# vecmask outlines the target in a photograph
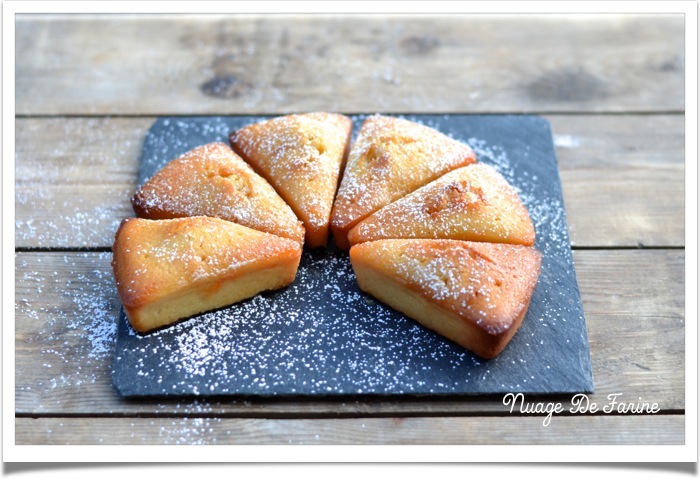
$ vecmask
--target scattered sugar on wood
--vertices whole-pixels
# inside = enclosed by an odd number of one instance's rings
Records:
[[[18,323],[24,319],[36,321],[36,328],[28,331],[26,342],[34,346],[40,354],[33,369],[34,388],[40,390],[64,389],[93,383],[108,378],[114,351],[119,304],[109,264],[111,253],[84,253],[68,255],[51,253],[46,255],[53,257],[46,267],[37,259],[21,254],[16,254],[16,281],[18,293],[15,303]],[[45,295],[58,295],[57,304],[45,308],[43,300],[38,307],[27,299],[41,299]],[[17,379],[17,389],[32,390],[30,385],[22,386],[23,380]],[[77,372],[66,372],[66,366],[77,366]],[[56,275],[59,268],[65,275]],[[56,398],[57,403],[64,402]]]
[[[553,135],[554,146],[561,148],[577,148],[580,144],[580,138],[570,135]]]

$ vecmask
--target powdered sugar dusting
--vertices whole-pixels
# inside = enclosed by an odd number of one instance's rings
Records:
[[[259,393],[351,393],[374,392],[377,386],[390,385],[391,389],[407,392],[429,388],[424,380],[426,368],[437,358],[449,358],[447,365],[458,371],[471,354],[450,343],[436,343],[420,326],[388,309],[359,290],[347,256],[343,254],[327,255],[305,253],[296,281],[287,289],[270,294],[263,294],[227,309],[204,314],[148,336],[148,352],[157,353],[157,363],[139,356],[134,367],[139,376],[155,379],[167,392],[184,390],[195,384],[199,393],[213,392],[226,393],[233,389]],[[412,360],[409,364],[396,362],[407,356]],[[129,338],[137,343],[140,337],[132,332]],[[395,334],[398,327],[402,333],[399,338]]]
[[[537,247],[544,255],[541,276],[522,327],[500,357],[486,362],[426,329],[359,290],[346,254],[332,250],[320,252],[305,251],[296,281],[284,290],[262,294],[228,308],[201,315],[144,337],[131,331],[123,316],[119,323],[117,355],[115,359],[115,383],[122,394],[236,394],[281,395],[434,393],[557,392],[581,392],[591,387],[585,326],[573,268],[555,162],[548,152],[540,131],[523,146],[507,136],[489,136],[499,120],[491,117],[461,117],[458,123],[450,116],[415,117],[472,146],[482,161],[494,167],[513,185],[529,211],[537,233]],[[202,128],[210,119],[183,119],[184,126],[166,130],[166,138],[179,131],[192,142],[201,142]],[[222,132],[249,123],[252,119],[217,119],[211,122],[229,125]],[[154,136],[149,152],[162,144]],[[356,116],[356,125],[364,116]]]
[[[62,194],[51,189],[23,186],[16,189],[15,241],[18,246],[26,246],[37,247],[54,245],[78,247],[90,247],[96,245],[110,245],[121,218],[131,214],[128,200],[131,189],[119,189],[115,192],[110,193],[109,198],[94,198],[101,193],[89,191],[82,197],[69,198]],[[115,204],[113,198],[125,198],[125,203]]]
[[[421,240],[413,239],[390,239],[361,245],[357,254],[363,263],[393,278],[397,278],[415,292],[419,292],[438,305],[481,327],[490,334],[499,334],[508,329],[529,301],[539,275],[540,255],[530,247],[506,244],[475,243],[440,239]]]
[[[110,118],[49,118],[40,120],[18,119],[15,155],[15,239],[17,247],[89,247],[110,245],[120,220],[132,212],[128,200],[133,191],[135,177],[134,166],[137,161],[147,120]],[[102,177],[108,171],[108,179]]]
[[[515,180],[515,171],[509,160],[507,152],[501,146],[495,145],[491,145],[486,141],[482,139],[477,139],[472,137],[467,141],[475,152],[480,162],[486,162],[496,169],[512,185],[517,189],[518,184]]]
[[[301,241],[303,240],[303,229],[293,212],[272,187],[224,143],[214,142],[197,147],[171,161],[146,182],[134,195],[133,204],[139,216],[155,219],[204,215],[225,219],[256,229]]]
[[[316,112],[278,117],[248,126],[232,133],[230,137],[233,148],[270,182],[309,229],[327,232],[332,206],[351,127],[351,119],[337,114]]]
[[[562,148],[575,148],[579,146],[580,142],[579,138],[574,136],[568,135],[554,135],[554,146]]]
[[[512,187],[492,168],[481,162],[456,169],[381,209],[360,223],[349,235],[350,243],[381,239],[400,238],[437,238],[492,242],[500,242],[530,245],[534,242],[534,230],[528,214]]]
[[[338,227],[351,226],[378,209],[418,188],[455,168],[474,162],[473,152],[467,145],[457,142],[441,133],[424,125],[406,119],[376,115],[365,120],[348,156],[347,166],[338,190],[332,223]]]
[[[514,163],[509,157],[509,153],[501,146],[491,144],[485,140],[472,137],[467,141],[475,151],[480,162],[486,163],[496,169],[513,188],[525,206],[533,223],[537,237],[537,247],[542,251],[553,249],[570,254],[568,227],[566,223],[563,203],[559,186],[558,172],[555,178],[557,183],[554,191],[550,192],[556,185],[547,185],[547,189],[542,189],[542,174],[538,174],[536,168],[541,170],[545,168],[537,163],[538,159],[527,161],[530,156],[528,149],[518,153],[524,159],[519,163]],[[532,171],[528,171],[527,164],[533,167]]]
[[[119,305],[109,263],[112,253],[80,253],[66,254],[54,253],[37,255],[18,253],[16,257],[16,294],[15,307],[21,343],[39,351],[39,357],[30,361],[37,364],[22,370],[33,373],[26,386],[21,385],[22,380],[18,380],[17,389],[38,389],[47,390],[94,383],[104,374],[104,369],[113,356]]]

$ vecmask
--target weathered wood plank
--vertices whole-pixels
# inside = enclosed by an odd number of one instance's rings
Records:
[[[88,118],[75,119],[65,118],[16,119],[15,176],[15,239],[17,247],[82,247],[111,246],[116,230],[122,218],[134,215],[129,200],[136,185],[139,159],[145,134],[154,119]]]
[[[248,16],[196,15],[149,16],[95,15],[73,16],[19,15],[16,26],[16,112],[21,115],[112,114],[255,114],[318,110],[353,112],[617,112],[684,111],[684,17],[679,15],[513,16],[447,15],[430,16],[362,15],[299,16],[267,15]]]
[[[61,117],[32,119],[18,118],[15,123],[15,172],[19,186],[54,186],[75,185],[80,187],[92,185],[131,185],[136,182],[138,161],[141,154],[144,137],[156,118],[121,118],[99,117],[68,118]]]
[[[561,176],[566,210],[573,246],[683,246],[685,242],[684,235],[685,210],[684,205],[684,170],[682,166],[668,166],[664,168],[634,170],[621,168],[595,170],[561,171]]]
[[[574,246],[594,245],[599,246],[683,246],[685,231],[685,138],[684,116],[653,115],[636,117],[566,116],[549,116],[556,148],[572,242]]]
[[[622,169],[651,168],[662,169],[683,166],[685,161],[685,115],[547,115],[543,116],[550,122],[560,168],[565,171]]]
[[[15,392],[16,412],[20,414],[132,414],[161,415],[166,414],[289,417],[298,414],[308,416],[425,415],[506,412],[500,398],[391,398],[287,399],[181,400],[127,401],[119,398],[111,384],[111,365],[119,304],[111,274],[111,253],[78,253],[29,252],[16,254],[16,381]],[[588,327],[596,393],[589,397],[594,402],[605,405],[608,394],[621,393],[620,400],[657,403],[664,412],[684,410],[684,351],[685,347],[684,254],[683,250],[612,250],[608,251],[575,251],[574,256]]]
[[[549,115],[558,156],[572,246],[684,246],[684,115],[568,116]],[[120,219],[133,215],[129,200],[135,188],[141,147],[145,133],[155,118],[24,118],[16,120],[16,247],[110,247]]]
[[[656,388],[665,385],[664,406],[685,407],[685,254],[681,251],[637,251],[574,252],[574,258],[588,327],[595,387],[601,403],[608,394],[621,392],[628,396],[654,402],[648,396],[657,397]],[[638,339],[648,339],[637,344]]]
[[[612,415],[555,417],[545,428],[540,416],[520,417],[371,418],[312,420],[308,419],[288,420],[254,419],[188,418],[17,418],[15,428],[16,444],[61,445],[109,445],[113,444],[134,445],[261,445],[265,444],[286,445],[380,445],[543,445],[547,444],[568,445],[675,445],[685,443],[684,415],[626,416]]]

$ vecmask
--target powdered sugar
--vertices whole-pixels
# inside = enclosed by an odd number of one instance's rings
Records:
[[[568,135],[555,135],[553,139],[554,139],[554,146],[562,148],[574,148],[579,146],[580,142],[579,138],[574,136]]]
[[[271,183],[310,230],[327,229],[333,202],[351,126],[350,119],[339,114],[313,113],[283,116],[257,123],[232,133],[230,137],[233,148]]]
[[[345,254],[323,256],[306,252],[295,283],[287,289],[270,294],[264,294],[230,308],[201,315],[170,328],[142,338],[132,333],[130,339],[136,346],[141,339],[147,340],[150,348],[136,359],[139,375],[156,379],[165,392],[185,390],[194,383],[200,393],[211,392],[225,393],[240,390],[259,393],[336,393],[369,392],[389,381],[393,388],[410,392],[420,385],[420,371],[396,363],[396,359],[408,355],[418,364],[431,363],[434,357],[452,356],[455,367],[471,354],[448,343],[434,345],[425,339],[423,329],[406,319],[397,320],[397,315],[379,303],[373,302],[356,287],[356,280]],[[399,339],[393,334],[396,322],[402,323],[402,335]],[[157,351],[157,360],[152,356],[144,356]],[[178,380],[173,384],[173,373]]]
[[[382,273],[427,298],[430,302],[458,315],[468,323],[474,322],[490,334],[499,334],[510,328],[529,301],[538,279],[540,262],[539,253],[530,247],[506,244],[476,243],[439,239],[389,239],[360,245],[355,255],[362,265]],[[378,297],[385,295],[380,287],[376,293]]]
[[[352,226],[371,213],[455,168],[474,162],[473,152],[467,145],[456,142],[438,131],[405,119],[375,115],[366,119],[351,149],[336,199],[332,222],[337,227]]]
[[[32,375],[17,381],[17,390],[47,390],[94,383],[105,374],[104,368],[112,358],[117,328],[116,318],[119,311],[119,304],[109,264],[111,253],[73,253],[69,254],[53,253],[47,254],[17,253],[16,258],[16,298],[15,305],[19,338],[18,347],[24,346],[39,353],[39,357],[25,360],[32,365],[24,365],[21,370]]]
[[[113,240],[113,236],[122,218],[130,214],[128,199],[131,192],[128,188],[119,190],[113,195],[126,199],[126,204],[115,205],[111,199],[68,198],[58,195],[54,191],[34,188],[18,188],[16,198],[15,238],[18,246],[38,247],[52,245],[83,247],[90,247],[96,245],[109,245]],[[86,196],[93,194],[87,191]]]
[[[166,218],[205,215],[230,220],[255,229],[302,241],[303,229],[293,212],[272,187],[224,143],[216,142],[200,146],[171,161],[139,188],[133,201],[136,212],[142,217],[153,218]]]
[[[571,259],[561,198],[555,164],[547,150],[511,142],[511,137],[489,137],[498,119],[463,117],[455,124],[452,117],[412,117],[473,145],[481,161],[494,166],[516,189],[530,213],[538,235],[537,247],[544,253],[543,274],[520,332],[499,357],[486,363],[359,291],[346,255],[335,251],[305,252],[296,281],[285,290],[263,294],[225,309],[205,314],[143,337],[130,330],[124,318],[120,319],[114,381],[122,394],[275,394],[458,393],[579,391],[590,389],[590,365],[586,363],[587,349],[585,329]],[[202,142],[201,126],[211,119],[177,119],[183,124],[148,142],[145,158],[167,139]],[[258,119],[212,119],[212,124],[229,124],[221,132]]]
[[[348,237],[352,243],[391,238],[445,238],[478,241],[514,243],[529,245],[534,241],[534,231],[528,214],[510,185],[493,169],[482,162],[451,171],[431,183],[384,207],[360,223]]]

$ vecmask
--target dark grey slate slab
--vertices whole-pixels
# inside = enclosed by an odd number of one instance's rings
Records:
[[[542,273],[522,327],[500,356],[491,361],[482,360],[358,290],[347,254],[334,249],[305,251],[296,281],[286,289],[259,295],[231,307],[197,316],[148,335],[140,335],[131,329],[122,311],[119,321],[113,373],[114,384],[122,396],[213,395],[254,395],[270,396],[484,394],[519,392],[530,394],[592,393],[593,387],[587,331],[572,256],[558,170],[549,123],[536,116],[468,115],[418,115],[405,117],[430,126],[471,145],[481,161],[495,167],[516,187],[531,215],[537,232],[537,247],[543,254]],[[140,184],[171,159],[196,146],[218,140],[226,142],[228,132],[264,117],[175,117],[158,119],[145,137],[141,162]],[[365,116],[354,116],[356,130]]]

